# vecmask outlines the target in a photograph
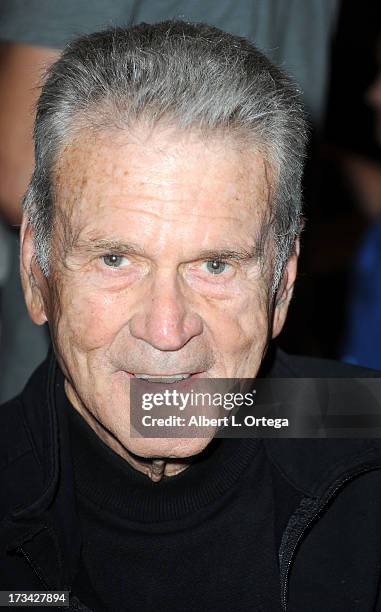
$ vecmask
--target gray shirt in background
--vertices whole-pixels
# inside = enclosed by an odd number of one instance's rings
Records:
[[[273,60],[295,78],[304,94],[306,106],[314,124],[319,127],[323,115],[326,90],[329,44],[337,13],[338,0],[134,0],[2,0],[0,7],[0,39],[56,48],[62,48],[68,40],[77,35],[92,32],[113,25],[127,25],[144,21],[150,23],[172,18],[178,18],[191,21],[203,21],[235,34],[249,38]]]

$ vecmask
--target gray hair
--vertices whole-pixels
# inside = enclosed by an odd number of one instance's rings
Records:
[[[295,247],[295,241],[302,228],[301,183],[306,136],[306,126],[298,89],[289,77],[276,67],[247,40],[231,35],[211,26],[173,20],[151,25],[143,23],[132,27],[110,29],[78,38],[66,46],[61,56],[49,70],[38,103],[34,133],[35,143],[35,169],[23,205],[34,231],[36,258],[44,274],[48,276],[50,243],[53,221],[53,171],[63,144],[73,137],[76,125],[92,127],[127,127],[142,118],[153,124],[163,119],[182,129],[195,128],[211,134],[222,131],[255,146],[269,163],[272,170],[274,187],[269,214],[261,236],[272,235],[275,252],[272,288],[276,289],[282,276],[285,263]]]

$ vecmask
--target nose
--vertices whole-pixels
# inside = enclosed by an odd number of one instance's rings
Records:
[[[181,349],[192,338],[201,334],[203,330],[202,318],[196,313],[191,311],[191,307],[181,290],[176,279],[162,278],[156,279],[149,293],[142,302],[138,311],[130,321],[130,333],[136,338],[145,341],[158,350],[167,351],[173,351]]]

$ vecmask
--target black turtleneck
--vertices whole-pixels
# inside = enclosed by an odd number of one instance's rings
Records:
[[[81,561],[100,600],[104,602],[100,610],[139,612],[184,612],[197,610],[242,612],[250,610],[273,612],[280,610],[279,574],[274,535],[271,470],[261,441],[253,439],[216,439],[181,473],[154,484],[148,477],[132,468],[125,460],[104,444],[79,413],[65,400],[69,421],[79,514],[83,544]]]

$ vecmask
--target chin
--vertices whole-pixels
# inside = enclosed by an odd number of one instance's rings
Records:
[[[130,452],[139,457],[149,459],[149,458],[178,459],[190,457],[198,454],[203,451],[213,438],[203,438],[198,438],[141,438],[131,439],[126,446]]]

